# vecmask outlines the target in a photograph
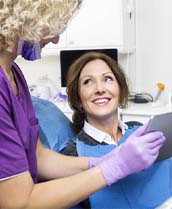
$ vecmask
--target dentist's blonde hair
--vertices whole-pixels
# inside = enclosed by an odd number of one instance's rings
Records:
[[[35,41],[40,41],[44,37],[50,35],[57,35],[63,32],[68,22],[71,18],[76,10],[80,7],[81,0],[0,0],[0,51],[5,51],[3,50],[11,49],[16,45],[16,41],[22,39],[30,41],[31,43]]]

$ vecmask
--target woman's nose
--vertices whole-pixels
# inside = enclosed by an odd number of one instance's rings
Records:
[[[56,36],[58,37],[53,37],[51,40],[52,43],[57,44],[59,42],[60,36]]]
[[[99,81],[97,81],[96,84],[96,93],[100,93],[105,92],[105,87],[103,82]]]

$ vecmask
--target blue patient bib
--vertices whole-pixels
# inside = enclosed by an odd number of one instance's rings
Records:
[[[130,175],[125,178],[120,180],[112,185],[105,188],[97,192],[89,197],[91,208],[104,209],[129,209],[127,208],[136,209],[153,209],[161,204],[172,195],[172,163],[171,159],[166,159],[168,160],[161,161],[152,165],[150,168],[145,171]],[[103,155],[116,148],[116,145],[101,145],[91,146],[86,144],[82,141],[77,140],[77,151],[79,156],[95,157],[99,157]],[[135,129],[130,129],[126,131],[126,132],[122,138],[121,137],[120,143],[123,143],[128,137]]]

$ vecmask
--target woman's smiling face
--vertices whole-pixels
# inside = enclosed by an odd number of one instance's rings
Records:
[[[119,97],[120,91],[119,86],[114,74],[113,73],[109,66],[104,61],[100,59],[96,59],[87,63],[82,70],[79,79],[79,89],[78,89],[81,102],[81,105],[85,112],[87,116],[87,119],[89,122],[96,119],[102,119],[102,120],[108,117],[112,117],[114,113],[117,113],[119,101]]]

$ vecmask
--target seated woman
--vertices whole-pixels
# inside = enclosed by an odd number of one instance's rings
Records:
[[[126,107],[127,103],[128,92],[129,92],[125,76],[123,72],[115,61],[103,53],[90,52],[83,55],[73,63],[69,70],[67,82],[67,92],[70,106],[74,111],[73,118],[73,122],[78,133],[76,141],[69,144],[64,153],[69,155],[90,156],[97,157],[101,156],[125,142],[128,137],[138,127],[129,127],[124,123],[118,119],[118,107]],[[158,207],[172,195],[172,163],[171,159],[166,159],[166,160],[155,163],[149,168],[138,173],[132,174],[106,188],[103,189],[94,194],[89,197],[90,207],[93,208],[135,208],[148,209]],[[137,163],[137,161],[133,162],[128,163]]]

